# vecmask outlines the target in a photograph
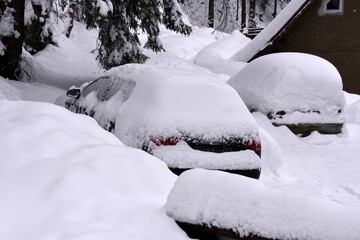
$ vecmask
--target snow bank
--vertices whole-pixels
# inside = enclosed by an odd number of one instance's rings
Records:
[[[268,172],[273,174],[278,175],[278,170],[281,166],[282,162],[282,153],[281,149],[279,145],[275,140],[267,131],[260,127],[260,132],[259,130],[260,135],[262,151],[261,154],[261,161],[262,173],[264,173],[264,171],[268,171]]]
[[[232,61],[234,60],[229,59],[233,54],[235,52],[239,51],[243,46],[247,44],[250,40],[238,31],[234,31],[231,35],[223,37],[223,38],[215,42],[210,44],[199,51],[195,58],[195,63],[200,66],[207,68],[216,73],[222,73],[231,76],[241,70],[247,63]]]
[[[295,0],[297,1],[292,1],[288,3],[284,9],[267,25],[265,29],[260,32],[255,38],[244,47],[237,52],[232,56],[232,60],[237,61],[244,62],[248,62],[252,58],[260,51],[270,44],[273,44],[270,41],[283,27],[297,12],[300,8],[302,6],[308,1],[306,0]]]
[[[214,33],[214,29],[210,28],[199,28],[195,26],[192,26],[192,33],[188,36],[183,35],[167,29],[161,25],[160,28],[160,39],[166,52],[156,53],[152,51],[147,49],[143,49],[145,54],[150,57],[150,60],[158,57],[163,55],[163,54],[175,56],[185,59],[189,60],[193,59],[198,52],[206,46],[217,40],[220,34],[219,32]],[[143,33],[140,37],[141,42],[144,43],[147,41],[147,36]]]
[[[360,100],[359,100],[347,106],[345,110],[346,116],[346,122],[352,123],[356,123],[360,124]]]
[[[0,100],[21,100],[40,101],[45,102],[54,103],[56,99],[60,94],[64,93],[64,90],[58,88],[43,84],[34,82],[30,83],[16,81],[4,79],[5,78],[0,77]]]
[[[70,38],[66,38],[65,35],[60,32],[55,32],[54,36],[57,46],[52,45],[48,45],[45,49],[33,56],[26,54],[24,55],[31,63],[33,67],[35,81],[52,85],[63,89],[67,89],[73,85],[78,85],[95,79],[102,74],[104,70],[100,66],[97,60],[95,60],[96,54],[90,52],[96,49],[97,30],[86,30],[85,25],[75,21],[73,29]],[[58,29],[55,31],[60,31],[61,27],[56,25]]]
[[[337,240],[337,239],[356,240],[360,235],[359,223],[360,219],[360,213],[359,209],[350,208],[333,202],[307,197],[302,197],[275,190],[268,188],[259,181],[241,176],[217,171],[211,171],[196,169],[181,174],[168,198],[166,209],[167,214],[178,221],[230,229],[236,232],[241,236],[246,236],[251,233],[264,237],[278,239]]]
[[[18,101],[14,102],[0,100],[0,130],[2,134],[0,140],[0,203],[1,207],[0,218],[0,238],[9,240],[22,239],[38,240],[57,239],[95,240],[112,239],[188,239],[172,220],[166,216],[162,208],[175,180],[175,176],[171,174],[164,163],[142,151],[126,147],[113,135],[103,130],[89,117],[72,113],[63,108],[48,104]]]
[[[316,113],[305,115],[301,114],[300,119],[297,113],[285,115],[283,121],[290,123],[295,123],[299,121],[308,122],[342,122],[341,115],[338,115],[338,111],[342,109],[345,103],[342,87],[342,80],[340,75],[336,68],[329,62],[319,57],[310,54],[294,53],[278,53],[264,56],[256,59],[250,63],[237,74],[229,79],[228,83],[235,88],[242,98],[249,109],[257,110],[265,114],[270,113],[275,113],[279,111],[285,111],[286,113],[316,111],[320,111],[321,115]]]
[[[11,84],[10,85],[10,81],[5,79],[2,77],[0,77],[0,100],[20,100],[21,98],[21,94],[19,90]]]

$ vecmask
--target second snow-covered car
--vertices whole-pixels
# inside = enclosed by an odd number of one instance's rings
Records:
[[[216,79],[211,74],[199,73],[192,71],[160,69],[153,70],[148,67],[137,68],[133,66],[133,70],[121,71],[84,84],[78,88],[73,88],[68,91],[66,96],[60,96],[57,100],[57,104],[65,107],[71,111],[88,115],[94,118],[102,127],[116,135],[124,144],[144,150],[163,160],[174,173],[179,174],[187,169],[198,168],[222,170],[255,178],[259,178],[261,169],[260,161],[261,147],[257,124],[236,91],[225,83]]]

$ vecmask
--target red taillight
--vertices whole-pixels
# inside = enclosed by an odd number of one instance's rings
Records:
[[[249,142],[251,141],[247,142],[248,141],[244,142],[243,141],[244,148],[253,150],[254,151],[257,153],[260,153],[261,151],[261,144],[258,142],[253,141]]]
[[[175,138],[169,138],[163,139],[153,138],[149,141],[151,141],[157,145],[157,146],[164,145],[164,146],[168,145],[172,146],[170,145],[176,145],[179,141],[179,139]]]

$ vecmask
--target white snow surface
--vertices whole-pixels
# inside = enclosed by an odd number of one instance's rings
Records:
[[[143,142],[152,137],[156,138],[159,137],[165,138],[185,136],[198,139],[216,141],[222,141],[231,137],[239,137],[245,140],[258,140],[258,127],[255,121],[240,98],[235,91],[225,83],[217,79],[215,75],[182,68],[173,68],[169,67],[165,68],[159,66],[155,68],[143,67],[137,78],[133,78],[137,83],[131,96],[122,106],[119,111],[116,122],[121,124],[116,126],[115,133],[126,145],[137,147],[141,147]],[[122,76],[119,68],[118,76]]]
[[[200,169],[195,169],[183,173],[178,179],[168,198],[166,209],[167,214],[178,221],[217,227],[233,230],[241,236],[247,236],[251,233],[260,236],[274,239],[323,240],[335,240],[339,239],[354,240],[358,239],[360,235],[360,210],[329,201],[313,198],[294,195],[269,188],[262,183],[256,180],[237,175],[229,174],[218,171],[212,171]]]
[[[313,55],[300,53],[276,53],[257,58],[250,63],[237,74],[228,80],[229,84],[234,87],[242,98],[249,109],[253,109],[261,112],[265,114],[281,111],[294,114],[286,114],[283,120],[278,120],[290,123],[305,122],[343,122],[342,116],[337,114],[345,104],[345,100],[342,88],[342,80],[340,75],[336,68],[329,62],[319,57]],[[310,111],[320,111],[321,114],[312,113],[306,114],[297,113]]]
[[[272,44],[271,40],[282,28],[297,12],[308,0],[297,0],[295,1],[290,1],[286,6],[261,32],[248,44],[237,52],[231,57],[233,61],[248,62],[252,58],[260,51],[270,44]]]
[[[64,90],[58,88],[50,85],[34,82],[27,83],[23,82],[16,81],[4,79],[5,78],[0,77],[0,100],[27,100],[54,103],[58,95],[63,94]]]
[[[247,63],[236,61],[231,60],[233,59],[229,59],[235,52],[239,51],[242,47],[250,42],[250,39],[246,37],[237,30],[230,35],[223,38],[208,45],[198,52],[195,58],[195,63],[200,66],[210,69],[212,72],[226,74],[232,76],[243,68]]]
[[[69,40],[62,32],[66,28],[65,23],[54,26],[55,30],[54,38],[57,44],[56,46],[52,45],[48,45],[44,50],[32,56],[29,54],[23,53],[24,57],[32,64],[34,78],[37,82],[50,84],[52,85],[66,90],[73,85],[93,80],[102,75],[104,71],[95,59],[96,54],[91,52],[96,49],[96,41],[98,32],[95,30],[86,30],[85,25],[75,21],[74,26]]]
[[[0,154],[0,202],[1,206],[0,219],[0,238],[8,240],[25,239],[34,240],[63,239],[86,240],[121,239],[188,239],[184,233],[177,227],[173,220],[167,217],[162,208],[176,178],[167,168],[163,162],[142,151],[126,147],[113,135],[98,127],[95,121],[87,116],[74,114],[63,108],[46,103],[0,100],[0,128],[1,134]]]
[[[186,239],[185,235],[168,219],[160,208],[166,202],[166,198],[176,178],[168,173],[165,164],[139,151],[120,146],[119,140],[103,130],[89,117],[76,115],[57,107],[29,102],[11,102],[0,100],[1,106],[0,185],[0,239],[60,239],[64,240],[73,239],[99,240],[108,239]],[[274,127],[265,115],[258,112],[252,114],[259,125],[262,145],[262,173],[256,185],[265,185],[260,204],[265,204],[268,199],[273,200],[269,192],[282,191],[283,201],[300,198],[308,200],[306,207],[326,199],[323,209],[329,206],[328,201],[335,203],[335,210],[341,205],[352,210],[351,215],[346,211],[339,213],[339,219],[348,219],[360,210],[360,140],[359,95],[345,93],[346,101],[343,133],[338,135],[322,135],[316,132],[305,138],[299,138],[286,127]],[[50,86],[60,86],[64,88],[92,80],[103,74],[97,65],[94,54],[90,54],[88,50],[96,46],[96,31],[86,31],[83,25],[76,23],[73,35],[57,48],[47,48],[40,54],[34,56],[35,80],[45,84],[16,82],[0,79],[0,99],[43,101],[52,102],[59,94],[59,89]],[[183,68],[225,81],[229,76],[212,74],[208,70],[190,63],[200,49],[216,40],[211,29],[198,29],[188,38],[168,32],[162,32],[160,37],[167,48],[167,53],[152,54],[148,67]],[[298,216],[303,213],[303,207],[289,209]],[[304,221],[301,226],[308,224],[305,229],[315,228],[319,225]],[[292,226],[294,220],[290,222],[284,222],[282,227],[290,230]],[[282,204],[276,204],[274,211],[283,212]],[[224,195],[215,196],[209,200],[220,198],[226,200]],[[249,200],[248,196],[241,196],[241,200]],[[49,138],[56,132],[57,138]],[[343,231],[337,227],[333,231]],[[133,71],[128,67],[130,76]]]
[[[214,169],[219,170],[240,170],[257,169],[261,169],[261,163],[259,158],[254,151],[247,150],[243,151],[235,152],[229,152],[219,153],[205,152],[197,150],[192,149],[186,142],[182,141],[172,146],[154,146],[151,152],[154,156],[164,161],[167,165],[169,167],[182,169],[193,168]]]

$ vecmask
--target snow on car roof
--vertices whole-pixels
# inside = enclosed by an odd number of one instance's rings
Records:
[[[248,138],[258,140],[258,127],[254,119],[248,111],[242,100],[234,90],[221,80],[217,79],[216,75],[206,71],[201,73],[188,69],[182,69],[159,67],[155,67],[142,67],[138,69],[141,73],[136,73],[134,78],[137,83],[133,93],[125,104],[121,108],[117,119],[118,127],[116,127],[115,134],[127,145],[140,147],[137,145],[145,138],[152,137],[177,137],[183,135],[202,139],[223,140],[223,138],[236,137]]]
[[[316,110],[325,113],[336,112],[344,106],[344,97],[342,89],[342,80],[340,75],[336,68],[329,62],[324,59],[313,55],[300,53],[277,53],[268,55],[258,58],[251,62],[237,74],[228,80],[228,83],[235,88],[249,108],[257,110],[266,114],[270,112],[284,111],[289,112],[299,111],[306,112],[309,110]]]

